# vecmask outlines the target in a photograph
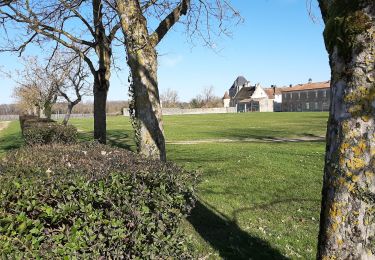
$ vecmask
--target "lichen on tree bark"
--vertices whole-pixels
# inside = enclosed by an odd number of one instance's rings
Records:
[[[374,174],[375,162],[375,124],[374,120],[375,106],[375,2],[367,0],[319,0],[320,5],[326,26],[324,36],[327,49],[329,54],[332,73],[331,78],[331,106],[327,132],[326,160],[324,177],[318,251],[317,259],[375,259],[375,178]]]

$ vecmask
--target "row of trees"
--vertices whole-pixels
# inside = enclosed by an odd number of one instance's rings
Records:
[[[238,12],[225,0],[207,0],[203,1],[187,0],[178,1],[164,0],[160,1],[150,0],[97,0],[75,1],[56,0],[48,1],[26,0],[0,0],[0,22],[5,31],[14,28],[20,33],[14,34],[7,34],[6,45],[1,50],[22,53],[28,45],[33,43],[44,46],[55,43],[55,49],[66,48],[74,52],[85,61],[93,77],[94,113],[94,138],[103,143],[106,143],[106,115],[105,110],[111,72],[111,61],[116,61],[112,52],[115,44],[122,45],[126,52],[126,59],[118,59],[121,61],[125,60],[130,69],[130,92],[132,96],[130,107],[133,125],[136,132],[137,147],[140,153],[153,158],[166,159],[157,76],[157,56],[156,47],[172,27],[185,16],[184,24],[191,39],[199,35],[207,44],[211,43],[213,32],[216,28],[219,33],[226,33],[226,21],[232,21],[232,17],[239,17]],[[150,24],[157,24],[153,29]]]
[[[122,114],[124,108],[129,108],[128,101],[108,101],[106,107],[107,114]],[[25,110],[17,104],[0,104],[0,115],[17,115],[21,114],[25,112]],[[79,103],[73,107],[72,114],[93,114],[93,102],[85,100]],[[67,109],[68,103],[62,98],[58,98],[56,103],[52,106],[52,114],[65,114]]]
[[[166,108],[203,108],[222,107],[223,103],[222,98],[215,96],[214,92],[214,88],[212,86],[203,89],[201,94],[199,94],[189,102],[182,102],[179,100],[178,91],[169,89],[162,93],[160,98],[162,103],[162,106]]]

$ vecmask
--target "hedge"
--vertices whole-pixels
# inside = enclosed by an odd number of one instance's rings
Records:
[[[55,123],[42,123],[38,122],[33,124],[30,126],[25,128],[23,134],[24,139],[26,145],[42,145],[54,143],[71,144],[77,142],[77,134],[78,134],[77,130],[74,126],[70,125],[65,126]]]
[[[2,161],[0,165],[0,252],[9,259],[41,258],[50,259],[60,258],[69,259],[74,258],[83,259],[163,259],[170,258],[187,259],[192,257],[192,251],[180,227],[183,217],[190,212],[194,204],[194,190],[197,174],[187,172],[172,164],[166,164],[145,159],[127,151],[97,144],[76,144],[67,146],[61,145],[49,145],[33,147],[26,147],[8,154]]]
[[[54,121],[50,119],[40,118],[33,116],[20,116],[20,123],[23,137],[26,145],[42,145],[54,143],[71,144],[76,142],[78,133],[76,128],[71,125],[67,125],[67,126],[59,124]]]

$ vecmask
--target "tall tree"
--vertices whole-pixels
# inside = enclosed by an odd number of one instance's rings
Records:
[[[196,33],[201,36],[206,35],[204,39],[207,44],[211,45],[211,30],[213,30],[213,26],[218,26],[220,32],[226,32],[224,26],[225,22],[234,16],[239,17],[238,13],[230,6],[229,1],[221,0],[182,0],[178,1],[168,0],[115,0],[112,5],[117,11],[120,18],[121,25],[125,40],[125,44],[127,56],[127,62],[130,68],[131,76],[131,82],[130,91],[133,97],[130,107],[131,116],[133,125],[136,130],[136,139],[138,150],[141,154],[155,159],[166,160],[165,141],[163,132],[162,113],[160,103],[157,74],[157,54],[156,47],[175,24],[184,16],[186,16],[185,23],[189,32],[193,35]],[[154,30],[147,25],[156,20],[160,22]]]
[[[0,0],[0,24],[6,33],[4,33],[6,37],[5,44],[1,49],[3,51],[10,51],[22,53],[29,44],[34,43],[46,47],[46,40],[52,40],[57,44],[56,49],[63,46],[76,52],[88,65],[94,79],[93,89],[94,97],[94,138],[103,143],[106,143],[106,102],[111,72],[112,43],[116,38],[116,33],[120,27],[119,20],[116,13],[105,1],[99,0],[87,0],[77,1],[55,0],[46,1],[32,0]],[[10,28],[15,28],[17,33],[7,33]]]
[[[331,105],[327,133],[327,140],[320,226],[319,241],[317,259],[375,259],[375,124],[374,119],[375,111],[375,0],[318,0],[325,24],[324,38],[330,61],[331,71]]]

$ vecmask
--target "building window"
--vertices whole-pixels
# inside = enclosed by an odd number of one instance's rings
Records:
[[[306,97],[308,100],[309,96],[309,91],[307,91],[306,93]]]
[[[318,91],[315,91],[315,98],[318,98]]]
[[[289,93],[289,98],[292,99],[292,93]]]
[[[306,106],[306,110],[309,110],[309,103],[307,101]]]
[[[318,102],[315,102],[315,110],[318,110]]]
[[[323,97],[326,98],[327,96],[327,91],[323,91]]]
[[[300,99],[300,92],[298,92],[298,99]]]

